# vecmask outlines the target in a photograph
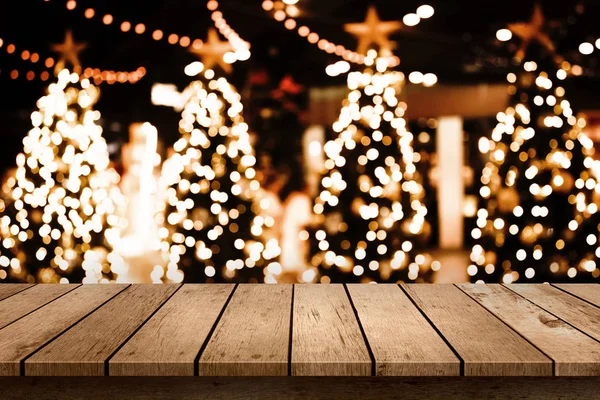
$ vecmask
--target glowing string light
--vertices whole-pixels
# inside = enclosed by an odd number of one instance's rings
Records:
[[[350,50],[344,46],[324,38],[317,33],[311,30],[308,26],[299,24],[296,18],[298,13],[298,9],[294,3],[278,0],[264,0],[261,7],[266,11],[270,13],[275,20],[283,24],[286,29],[291,30],[295,30],[299,36],[305,38],[310,43],[317,46],[321,50],[330,54],[334,54],[349,62],[357,64],[364,64],[368,54],[363,54]],[[421,20],[430,18],[434,13],[433,7],[426,5],[422,5],[417,9],[416,13],[408,13],[403,19],[406,26],[416,26]],[[401,61],[396,57],[392,57],[392,59],[387,61],[389,67],[393,67],[398,65]]]
[[[153,40],[158,41],[162,40],[166,38],[169,44],[186,48],[200,49],[204,43],[201,39],[188,36],[180,36],[174,33],[165,35],[164,30],[158,29],[149,29],[147,25],[143,23],[135,23],[125,20],[118,24],[119,28],[122,32],[133,33],[139,35],[147,34],[151,36]],[[215,0],[207,0],[207,9],[211,12],[211,18],[219,32],[231,42],[237,60],[247,60],[250,56],[250,44],[242,39],[238,33],[228,24],[222,13],[219,9],[219,3]],[[118,23],[110,12],[102,15],[96,11],[93,7],[88,7],[83,12],[83,16],[87,19],[99,18],[103,24],[108,26]],[[72,11],[77,10],[77,4],[75,0],[68,0],[66,3],[67,10]]]
[[[85,68],[83,76],[94,80],[94,84],[98,85],[104,82],[111,84],[118,83],[136,83],[146,75],[146,68],[140,67],[134,71],[123,71],[103,70],[96,68]],[[17,69],[12,69],[9,75],[11,79],[15,80],[21,78],[31,81],[37,78],[43,81],[47,81],[52,76],[52,72],[44,71],[37,73],[32,70],[22,73]],[[20,50],[21,58],[35,65],[42,60],[40,53],[35,52],[28,49]],[[17,54],[15,45],[10,43],[4,46],[4,40],[0,37],[0,49],[4,48],[8,54]],[[56,61],[54,57],[44,57],[43,67],[51,71],[55,65]]]

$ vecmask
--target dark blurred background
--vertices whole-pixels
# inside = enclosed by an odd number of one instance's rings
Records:
[[[161,140],[167,148],[178,138],[177,123],[179,116],[169,108],[153,106],[149,100],[153,83],[175,83],[181,91],[192,79],[183,74],[183,67],[197,58],[183,47],[151,39],[153,29],[162,29],[166,36],[171,33],[204,39],[212,22],[204,0],[78,0],[75,10],[67,10],[64,0],[22,0],[3,3],[0,15],[0,37],[5,42],[0,52],[0,126],[3,141],[0,162],[2,171],[14,163],[14,157],[21,148],[21,141],[30,127],[29,115],[48,84],[38,79],[28,81],[25,76],[26,71],[43,72],[43,61],[33,64],[20,58],[23,49],[39,52],[42,60],[55,54],[50,51],[50,44],[62,42],[66,29],[72,29],[76,40],[88,44],[81,56],[82,67],[131,71],[141,66],[146,67],[147,75],[136,84],[101,84],[102,96],[95,108],[101,111],[106,138],[117,155],[119,143],[127,141],[127,128],[134,121],[149,121],[158,127]],[[401,71],[417,70],[436,73],[440,84],[465,84],[503,82],[510,65],[510,45],[496,41],[495,32],[510,22],[529,20],[534,2],[528,0],[482,1],[428,1],[435,9],[435,15],[413,28],[406,28],[391,37],[397,42],[396,54],[401,57]],[[325,66],[336,61],[336,57],[322,52],[292,31],[287,30],[262,9],[260,0],[221,0],[220,8],[228,22],[251,46],[252,57],[248,61],[236,63],[231,80],[243,94],[251,73],[264,69],[276,83],[287,74],[308,89],[323,86],[345,86],[345,74],[334,78],[325,75]],[[598,92],[600,80],[595,55],[583,56],[576,50],[584,39],[593,42],[600,31],[597,24],[600,1],[543,1],[542,5],[548,19],[560,20],[560,26],[552,33],[560,53],[584,66],[584,75],[573,82],[577,89],[569,96],[576,107],[588,109],[599,108]],[[399,20],[425,2],[421,0],[378,0],[371,2],[360,0],[300,0],[298,7],[301,11],[298,20],[320,34],[351,49],[355,48],[355,39],[343,30],[343,23],[363,21],[368,4],[375,4],[382,20]],[[124,33],[118,28],[123,20],[146,25],[146,34]],[[111,14],[115,21],[109,26],[102,24],[100,15]],[[83,14],[88,7],[96,9],[96,17],[87,20]],[[6,54],[7,43],[16,45],[15,54]],[[16,69],[21,73],[18,79],[11,79],[9,72]],[[301,108],[308,108],[306,98],[300,98]]]

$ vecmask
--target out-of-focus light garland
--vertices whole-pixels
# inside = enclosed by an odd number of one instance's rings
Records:
[[[129,21],[125,20],[119,24],[111,13],[102,14],[97,12],[95,8],[89,7],[83,11],[83,16],[87,19],[91,20],[96,18],[101,20],[103,24],[108,26],[113,25],[117,25],[122,32],[131,32],[139,35],[148,34],[156,41],[160,41],[166,39],[169,44],[176,45],[186,48],[192,46],[197,48],[201,47],[203,43],[201,39],[194,39],[187,36],[180,36],[174,33],[168,34],[160,29],[151,30],[143,23],[134,24]],[[78,3],[74,0],[67,0],[65,4],[68,11],[73,11],[78,10]]]
[[[326,170],[321,185],[321,192],[315,201],[314,212],[318,216],[320,229],[314,234],[319,247],[312,259],[312,264],[320,267],[321,282],[329,282],[328,270],[335,269],[356,277],[363,282],[388,280],[398,276],[397,272],[403,271],[404,279],[415,281],[419,279],[420,273],[440,268],[438,263],[433,261],[429,255],[419,251],[417,243],[431,229],[426,221],[427,209],[422,200],[426,196],[415,166],[420,157],[412,148],[413,136],[408,130],[405,118],[406,104],[398,101],[399,91],[406,78],[402,72],[373,72],[368,69],[364,72],[353,72],[348,75],[349,94],[338,119],[333,125],[333,130],[339,134],[338,138],[323,146],[327,157],[325,164]],[[319,275],[314,268],[303,275],[304,281],[311,281]],[[356,186],[357,195],[353,198],[354,189],[346,191],[350,186]]]
[[[237,32],[234,31],[224,18],[223,14],[219,9],[219,3],[215,0],[209,0],[207,3],[208,10],[212,12],[211,17],[215,26],[219,31],[230,43],[233,49],[232,55],[225,54],[225,62],[232,63],[237,60],[244,61],[249,59],[251,54],[250,51],[250,44],[242,39]]]
[[[0,268],[10,268],[10,275],[30,281],[67,283],[70,276],[79,276],[86,283],[105,282],[127,271],[121,258],[110,249],[119,239],[120,220],[116,215],[116,209],[122,200],[118,185],[120,175],[110,167],[107,145],[102,135],[102,128],[95,123],[101,115],[92,109],[99,95],[99,90],[86,79],[82,79],[75,73],[64,70],[58,74],[58,82],[50,84],[47,95],[38,100],[39,111],[33,112],[31,116],[33,127],[23,141],[23,153],[18,155],[16,173],[3,185],[2,216],[0,226],[3,238],[2,245],[8,251],[0,256]],[[5,270],[0,273],[0,278],[6,278],[7,274]]]
[[[219,8],[219,3],[215,0],[210,0],[206,2],[208,10],[211,11],[211,17],[215,26],[225,38],[229,40],[233,48],[233,53],[236,60],[248,60],[250,56],[250,44],[242,39],[236,31],[228,24]],[[139,23],[135,24],[129,21],[125,20],[118,25],[121,32],[131,32],[138,35],[149,34],[153,40],[158,41],[165,39],[169,44],[180,46],[184,48],[200,49],[204,43],[201,39],[183,35],[183,36],[174,33],[168,34],[160,29],[151,30],[143,23]],[[84,10],[83,15],[87,19],[101,18],[102,23],[107,26],[119,24],[111,13],[100,15],[93,7],[89,7]],[[66,0],[66,10],[73,11],[77,9],[77,1],[73,0]]]
[[[83,77],[93,79],[93,83],[98,85],[104,82],[109,84],[120,83],[136,83],[145,76],[147,70],[143,67],[139,67],[134,71],[123,71],[103,70],[96,68],[87,68],[84,70]],[[16,46],[11,43],[5,44],[4,40],[0,37],[0,49],[3,47],[8,54],[20,55],[22,61],[27,61],[33,64],[41,63],[41,54],[27,49],[17,51]],[[15,80],[21,77],[29,81],[35,80],[36,78],[46,82],[53,75],[52,72],[44,71],[37,73],[32,70],[22,72],[17,69],[12,69],[9,74],[11,79]],[[43,64],[44,68],[51,70],[54,68],[56,61],[54,57],[45,57]]]
[[[517,103],[497,116],[498,122],[490,138],[480,138],[479,151],[490,158],[482,172],[480,195],[487,204],[477,212],[477,227],[470,233],[479,244],[473,246],[468,274],[482,281],[494,280],[493,276],[500,277],[505,284],[520,281],[537,281],[552,276],[576,278],[585,273],[597,279],[600,275],[596,260],[600,255],[598,243],[598,205],[600,198],[600,186],[590,170],[595,164],[593,142],[582,132],[586,124],[584,119],[575,116],[563,87],[555,83],[555,79],[562,80],[567,77],[570,65],[564,61],[554,76],[541,70],[534,61],[523,63],[524,73],[508,73],[509,91]]]
[[[348,49],[344,46],[331,41],[322,37],[305,25],[299,25],[297,19],[301,12],[297,6],[298,1],[274,0],[263,0],[262,7],[265,11],[269,12],[275,20],[282,23],[287,30],[295,30],[299,36],[304,37],[310,43],[315,45],[321,50],[330,54],[334,54],[351,63],[371,65],[375,60],[367,54],[362,54]],[[421,5],[415,13],[409,13],[403,17],[403,21],[406,26],[416,26],[423,19],[430,18],[434,13],[433,7],[426,5]],[[399,57],[394,57],[386,61],[390,67],[397,66],[400,62]]]
[[[129,83],[133,84],[136,83],[146,75],[146,68],[142,66],[133,71],[124,71],[102,70],[95,68],[89,68],[84,69],[83,74],[84,78],[93,79],[93,82],[97,85],[105,82],[111,85],[115,83]]]
[[[159,269],[155,269],[152,277],[155,281],[163,279],[182,281],[183,275],[182,267],[195,280],[237,280],[251,273],[254,281],[275,281],[274,276],[281,273],[281,266],[275,261],[281,251],[275,238],[263,243],[260,238],[275,222],[273,218],[260,216],[261,211],[270,208],[269,200],[261,197],[261,189],[256,177],[256,161],[250,141],[247,124],[243,121],[241,97],[225,78],[215,78],[214,70],[204,69],[202,63],[196,62],[194,66],[196,74],[202,74],[203,78],[193,82],[185,92],[190,94],[184,107],[179,127],[182,136],[174,145],[175,154],[166,161],[163,168],[163,177],[170,186],[167,193],[166,227],[160,230],[164,250],[170,254],[166,275]]]

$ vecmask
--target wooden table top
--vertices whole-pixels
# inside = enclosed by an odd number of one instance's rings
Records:
[[[314,376],[318,375],[335,376],[600,376],[600,285],[312,285],[33,285],[1,284],[0,289],[0,376],[98,376],[109,375],[132,376]]]

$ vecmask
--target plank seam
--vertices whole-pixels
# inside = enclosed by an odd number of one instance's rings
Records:
[[[291,306],[290,313],[290,328],[289,332],[288,355],[288,376],[292,376],[292,352],[293,330],[293,324],[294,308],[295,286],[293,283],[292,288]]]
[[[597,308],[600,308],[600,305],[594,303],[577,295],[559,287],[554,284],[550,284],[550,286],[558,290],[576,298]]]
[[[514,328],[480,303],[463,290],[456,284],[453,285],[459,289],[459,290],[475,303],[481,307],[491,315],[502,323],[537,350],[550,360],[552,363],[552,376],[556,376],[556,363],[554,359],[549,355],[532,342],[525,337],[519,332]]]
[[[358,324],[360,331],[362,335],[369,355],[371,360],[371,376],[376,376],[376,361],[365,331],[360,320],[359,316],[358,311],[355,306],[348,289],[347,284],[343,284],[346,293]]]
[[[107,357],[107,358],[104,362],[104,376],[110,376],[109,363],[110,361],[124,346],[158,311],[183,287],[183,284],[181,284],[151,313],[123,342]]]
[[[396,285],[399,287],[409,300],[421,314],[435,331],[454,354],[460,362],[460,368],[459,372],[460,376],[465,376],[464,372],[465,368],[465,364],[464,360],[457,351],[437,327],[429,317],[418,305],[402,285]]]
[[[75,287],[70,290],[47,302],[34,309],[18,318],[4,326],[0,327],[0,330],[5,328],[18,321],[36,311],[40,309],[57,300],[81,286],[82,285],[76,285]],[[26,288],[20,292],[15,293],[15,294],[19,294],[28,289],[30,288]],[[34,287],[38,285],[34,285],[30,287]],[[8,296],[11,297],[13,296]]]
[[[83,316],[68,327],[59,333],[54,337],[50,340],[45,343],[37,349],[27,356],[23,358],[20,362],[20,375],[25,377],[25,364],[26,360],[30,358],[56,340],[79,323],[92,314],[119,295],[129,288],[132,285],[126,285],[123,289],[117,292],[99,305],[91,311]],[[84,288],[84,284],[77,287],[80,288]],[[71,291],[67,293],[71,293]]]
[[[21,293],[38,285],[36,284],[32,284],[30,285],[25,287],[25,288],[18,291],[3,298],[0,301],[3,301],[11,297]]]
[[[600,343],[600,340],[597,339],[581,329],[562,318],[561,318],[547,309],[538,304],[517,292],[511,289],[508,285],[502,284],[502,286],[534,305],[545,311],[553,316],[558,319],[562,321],[576,330],[582,333],[595,341]]]
[[[205,350],[217,327],[234,294],[238,288],[239,284],[235,284],[235,285],[228,297],[215,321],[198,352],[198,353],[194,359],[194,376],[200,376],[200,368],[199,364],[201,356]]]

